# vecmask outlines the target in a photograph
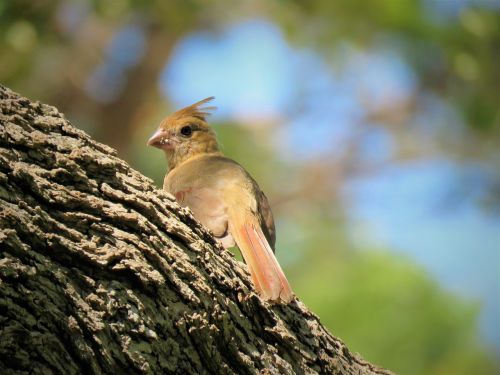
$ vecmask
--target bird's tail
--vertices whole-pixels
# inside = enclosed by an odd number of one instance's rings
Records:
[[[238,215],[230,220],[231,226],[230,230],[236,242],[249,269],[254,285],[263,298],[267,300],[280,300],[286,303],[290,302],[294,297],[292,290],[258,222],[252,217]]]

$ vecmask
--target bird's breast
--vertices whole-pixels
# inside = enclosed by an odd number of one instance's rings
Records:
[[[176,176],[175,175],[165,180],[164,188],[174,195],[180,205],[189,207],[196,219],[213,232],[216,237],[220,237],[226,234],[228,226],[227,207],[223,193],[220,189],[209,180],[205,181],[198,176],[188,176],[184,175]]]

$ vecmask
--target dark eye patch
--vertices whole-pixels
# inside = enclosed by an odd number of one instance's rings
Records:
[[[208,128],[206,127],[201,126],[195,123],[190,123],[190,124],[183,126],[179,131],[179,132],[182,136],[187,138],[191,137],[192,133],[196,131],[200,131],[204,132],[208,131]]]
[[[193,129],[190,125],[185,125],[187,126],[183,126],[180,130],[181,135],[185,137],[190,137],[192,135]]]

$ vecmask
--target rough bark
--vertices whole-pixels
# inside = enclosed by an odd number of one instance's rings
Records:
[[[194,220],[190,212],[179,207],[172,196],[156,188],[151,181],[117,158],[114,150],[93,140],[83,132],[75,128],[53,107],[25,99],[0,85],[0,373],[122,374],[127,373],[229,373],[316,373],[355,374],[388,373],[353,355],[341,341],[330,334],[299,300],[287,305],[269,305],[254,294],[245,267],[219,246],[208,232]]]

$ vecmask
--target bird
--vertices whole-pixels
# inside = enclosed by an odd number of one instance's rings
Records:
[[[273,215],[267,198],[251,175],[237,162],[223,155],[220,149],[215,132],[206,119],[216,107],[205,105],[216,98],[212,96],[181,109],[164,118],[157,130],[146,143],[161,150],[165,153],[169,168],[164,180],[163,189],[173,194],[180,205],[189,207],[197,220],[212,232],[215,237],[226,249],[237,245],[249,270],[252,281],[258,293],[264,300],[279,303],[290,303],[294,298],[294,294],[287,279],[274,254],[276,236]]]

